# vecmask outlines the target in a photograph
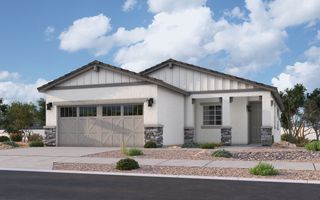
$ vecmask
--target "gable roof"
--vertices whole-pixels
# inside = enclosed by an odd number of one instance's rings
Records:
[[[209,74],[223,78],[226,78],[232,80],[238,81],[255,86],[256,87],[263,90],[270,91],[282,111],[284,108],[281,97],[280,96],[277,87],[276,87],[258,82],[243,78],[227,74],[217,71],[187,63],[175,60],[171,58],[167,60],[156,65],[145,70],[140,72],[141,75],[148,75],[156,71],[168,66],[172,66],[173,64],[179,66],[189,69]]]
[[[117,72],[146,82],[158,85],[173,91],[180,93],[184,95],[189,95],[189,92],[186,91],[174,86],[157,79],[144,75],[137,73],[121,68],[117,67],[116,67],[96,60],[92,62],[91,62],[86,65],[83,66],[52,81],[48,82],[48,83],[37,88],[39,92],[45,92],[51,89],[54,89],[54,87],[83,73],[87,71],[91,70],[96,66],[97,66]]]

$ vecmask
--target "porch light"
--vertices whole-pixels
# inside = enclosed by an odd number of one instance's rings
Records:
[[[270,103],[271,103],[271,105],[272,107],[274,103],[272,99]]]
[[[46,105],[47,110],[51,110],[52,106],[53,106],[52,103],[52,102],[48,103]]]
[[[154,102],[153,98],[149,98],[148,101],[148,107],[152,107],[152,106]]]
[[[229,97],[229,102],[232,103],[233,101],[233,97]]]

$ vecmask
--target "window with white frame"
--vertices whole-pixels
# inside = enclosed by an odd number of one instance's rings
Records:
[[[222,108],[221,104],[210,104],[208,105],[203,105],[203,125],[208,125],[212,126],[218,125],[222,125]]]

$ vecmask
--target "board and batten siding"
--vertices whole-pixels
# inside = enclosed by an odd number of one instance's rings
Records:
[[[79,75],[64,82],[58,85],[61,86],[75,86],[88,85],[103,84],[124,83],[138,82],[140,80],[127,76],[127,75],[116,72],[102,68],[100,68],[98,72],[97,72],[93,70],[92,69]]]
[[[150,76],[162,80],[167,83],[188,91],[200,91],[221,90],[247,89],[255,88],[253,86],[240,81],[235,80],[231,80],[227,78],[224,78],[206,73],[197,71],[174,65],[171,69],[169,66],[155,71],[148,75]]]

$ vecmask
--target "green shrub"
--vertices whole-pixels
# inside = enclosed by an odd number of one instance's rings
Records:
[[[183,148],[199,148],[199,144],[193,142],[191,143],[186,143],[181,146]]]
[[[145,143],[144,148],[157,148],[157,144],[153,141],[149,141]]]
[[[23,137],[22,133],[11,133],[10,135],[10,139],[15,142],[21,142],[23,138]]]
[[[305,143],[306,145],[309,141],[308,139],[301,137],[295,137],[289,134],[282,134],[281,136],[281,140],[284,141],[285,141],[295,144],[300,147],[305,146]]]
[[[232,157],[232,153],[224,149],[222,150],[218,150],[212,153],[212,156],[217,157],[231,158]]]
[[[39,134],[32,134],[27,136],[28,142],[35,141],[43,141],[43,137]]]
[[[305,148],[310,151],[320,151],[320,141],[313,141],[308,143],[305,145]]]
[[[130,149],[125,153],[129,156],[136,156],[143,155],[143,151],[139,149],[135,148],[132,148]]]
[[[138,169],[139,167],[139,166],[138,162],[133,159],[129,158],[127,158],[119,160],[116,164],[116,169],[121,170],[129,170]]]
[[[44,147],[44,145],[43,141],[38,141],[40,140],[36,141],[33,141],[29,142],[29,146],[32,147]]]
[[[11,140],[7,141],[5,141],[2,143],[13,147],[15,148],[20,146],[19,145],[13,141],[9,141]]]
[[[279,174],[278,170],[274,169],[274,168],[271,164],[265,163],[260,163],[254,167],[249,169],[249,172],[254,175],[267,176],[274,176]]]
[[[0,142],[10,141],[9,137],[5,136],[0,136]]]
[[[205,149],[213,149],[218,146],[217,144],[213,143],[202,143],[204,144],[200,144],[200,148]]]

